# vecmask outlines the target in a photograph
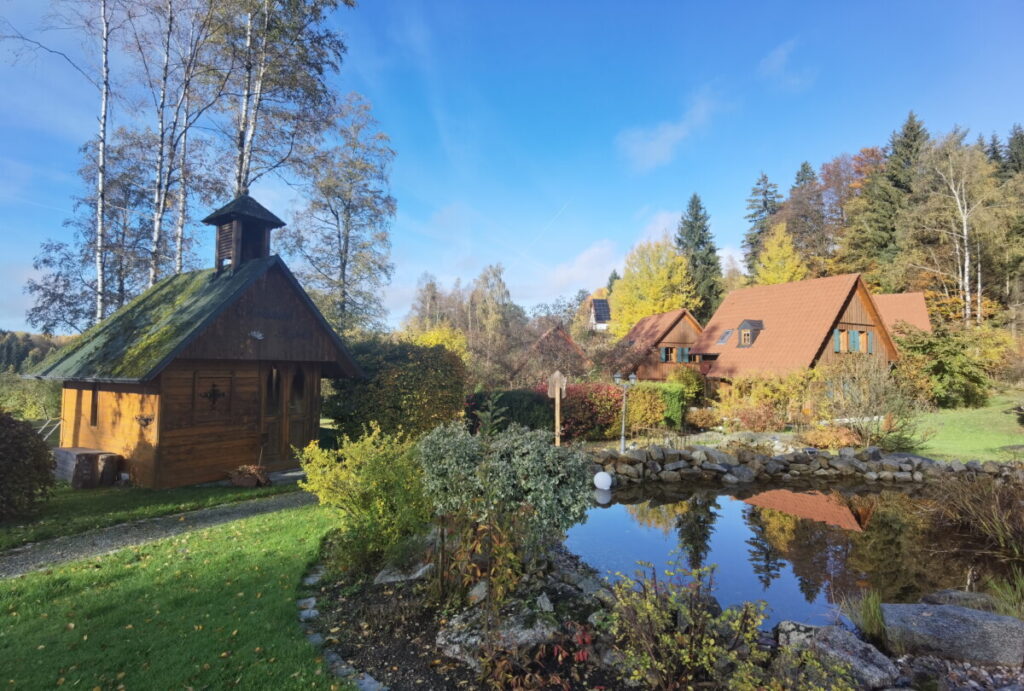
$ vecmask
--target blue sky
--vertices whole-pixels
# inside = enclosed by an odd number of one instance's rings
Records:
[[[699,192],[711,215],[713,231],[724,252],[736,252],[745,229],[744,200],[762,169],[786,191],[803,159],[817,166],[840,153],[882,144],[913,108],[933,133],[961,125],[976,132],[1005,134],[1014,122],[1024,122],[1024,48],[1018,38],[1024,14],[1021,2],[748,3],[732,2],[433,2],[364,0],[357,9],[340,12],[335,20],[346,35],[350,51],[335,86],[367,96],[397,152],[391,187],[400,207],[392,229],[395,278],[385,297],[394,325],[405,315],[419,275],[428,270],[449,286],[457,277],[469,282],[487,263],[502,262],[514,299],[525,306],[602,284],[635,242],[673,229],[690,193]],[[70,235],[62,226],[77,191],[78,148],[94,131],[96,96],[75,73],[53,58],[0,63],[4,97],[0,102],[0,328],[25,328],[23,286],[41,239]],[[0,0],[0,14],[28,32],[38,24],[40,0]],[[294,207],[286,186],[272,182],[256,187],[252,194],[287,220]]]

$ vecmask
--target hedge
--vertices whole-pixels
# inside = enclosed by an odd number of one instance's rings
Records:
[[[333,381],[334,393],[325,398],[324,413],[334,419],[339,433],[353,439],[360,438],[374,421],[385,434],[404,433],[417,436],[459,416],[464,408],[465,366],[458,356],[442,346],[425,347],[406,342],[391,342],[379,338],[353,344],[351,348],[354,357],[366,373],[366,379],[346,378]]]
[[[513,423],[535,430],[553,430],[554,420],[554,410],[553,399],[548,398],[544,392],[527,389],[517,389],[502,391],[485,391],[473,393],[467,398],[466,411],[471,431],[475,432],[477,420],[476,414],[491,398],[496,398],[495,402],[498,407],[503,409],[504,420],[498,429],[503,430]]]
[[[562,404],[562,437],[568,440],[603,440],[618,437],[621,427],[622,391],[620,387],[605,383],[570,384]],[[630,389],[627,410],[627,426],[630,431],[657,428],[682,428],[687,410],[693,402],[689,387],[676,383],[642,382]],[[532,429],[551,430],[553,426],[554,408],[553,400],[547,396],[546,387],[542,385],[532,390],[518,390],[478,392],[467,397],[466,412],[472,428],[476,412],[492,397],[497,397],[497,406],[504,408],[505,426],[514,422]]]

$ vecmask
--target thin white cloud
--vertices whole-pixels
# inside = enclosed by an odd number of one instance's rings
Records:
[[[734,260],[738,266],[742,269],[744,265],[744,254],[741,249],[733,246],[725,246],[718,248],[717,253],[723,269],[725,269],[730,259]]]
[[[645,242],[662,240],[666,235],[672,236],[677,228],[681,214],[681,212],[662,209],[654,212],[649,215],[640,233],[639,242]]]
[[[797,46],[797,42],[794,38],[777,46],[760,61],[757,72],[761,77],[778,87],[788,91],[800,91],[810,86],[814,81],[817,75],[816,70],[809,68],[799,69],[792,64],[793,53]]]
[[[718,101],[706,90],[699,93],[685,112],[678,120],[664,122],[648,127],[636,127],[627,129],[617,134],[616,145],[628,161],[632,169],[638,172],[646,172],[671,162],[675,156],[681,143],[709,121],[713,112],[719,108]]]
[[[605,284],[610,272],[622,261],[614,241],[602,239],[595,242],[571,259],[556,265],[550,273],[550,278],[546,288],[550,296],[559,295],[568,291],[583,289],[592,290]]]

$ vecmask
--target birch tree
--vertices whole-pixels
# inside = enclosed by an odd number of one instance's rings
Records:
[[[294,162],[299,152],[323,133],[325,123],[331,122],[336,99],[326,80],[339,69],[345,49],[341,34],[325,25],[329,14],[341,5],[354,6],[354,0],[242,0],[238,3],[228,3],[228,12],[237,14],[222,49],[232,64],[230,91],[234,105],[223,104],[230,123],[221,129],[230,138],[234,161],[234,186],[236,195],[246,193],[255,181]]]
[[[76,31],[83,39],[87,56],[94,51],[99,66],[89,67],[87,59],[80,59],[26,35],[6,21],[3,22],[0,40],[13,43],[32,52],[43,52],[59,58],[85,78],[98,91],[99,103],[97,118],[96,161],[94,186],[95,194],[95,225],[91,250],[94,275],[92,322],[103,320],[107,313],[105,278],[105,179],[106,173],[108,116],[112,97],[110,59],[112,39],[122,22],[123,14],[116,0],[64,0],[54,4],[47,29]]]
[[[907,220],[910,228],[909,243],[906,247],[908,262],[912,267],[953,288],[953,294],[962,300],[962,318],[965,323],[983,320],[983,298],[988,281],[983,261],[985,250],[994,246],[1005,233],[1009,201],[1005,195],[1006,187],[1000,184],[994,167],[980,149],[964,145],[964,132],[955,130],[923,152],[914,187],[914,204],[908,211]]]
[[[339,331],[348,333],[382,327],[386,314],[380,294],[391,278],[389,227],[396,210],[396,202],[389,192],[389,169],[395,154],[386,135],[379,130],[368,103],[356,94],[350,94],[341,106],[336,123],[337,147],[304,153],[310,164],[304,171],[304,191],[308,200],[306,207],[281,234],[285,249],[301,258],[299,275],[307,289],[321,305],[325,315]]]
[[[177,208],[177,224],[175,230],[174,270],[180,272],[183,267],[188,192],[182,175],[188,164],[187,158],[189,133],[222,96],[232,65],[219,62],[214,50],[214,40],[224,35],[223,17],[209,0],[149,0],[133,4],[128,14],[128,27],[125,48],[137,70],[137,80],[142,87],[151,115],[153,137],[151,187],[153,217],[149,247],[148,286],[152,286],[160,276],[168,258],[164,222],[175,197]]]

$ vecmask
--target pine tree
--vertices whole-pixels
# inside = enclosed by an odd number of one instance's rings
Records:
[[[890,139],[889,154],[887,165],[887,174],[894,187],[906,194],[910,193],[914,171],[924,147],[930,136],[922,123],[911,110],[900,131],[893,133]]]
[[[1011,130],[1006,149],[1005,160],[1005,166],[1010,175],[1018,173],[1024,172],[1024,129],[1018,124],[1014,124]]]
[[[1003,146],[998,134],[993,133],[988,142],[983,148],[985,151],[989,161],[1001,167],[1004,163]]]
[[[676,247],[687,259],[697,295],[701,302],[694,312],[698,320],[706,324],[720,303],[722,296],[722,273],[721,266],[710,228],[710,219],[698,195],[694,193],[691,197],[686,210],[680,220],[675,240]]]
[[[770,285],[803,280],[808,276],[809,270],[796,249],[784,223],[780,223],[774,226],[764,242],[764,247],[758,259],[754,277],[754,283],[760,285]]]
[[[747,201],[748,214],[744,217],[752,225],[745,235],[742,244],[748,273],[752,273],[762,248],[763,239],[768,229],[771,217],[779,210],[781,199],[777,185],[771,182],[763,171],[755,184]]]
[[[808,161],[804,161],[801,165],[795,177],[794,185],[791,189],[791,191],[801,187],[805,185],[818,182],[818,177],[812,166]]]
[[[826,231],[825,206],[822,186],[816,173],[809,163],[805,161],[798,171],[786,205],[785,218],[789,232],[799,252],[813,264],[813,271],[817,276],[826,273],[828,262],[834,253],[835,242]]]
[[[607,291],[609,295],[612,293],[615,284],[621,277],[615,268],[613,269],[609,276],[606,286]]]

